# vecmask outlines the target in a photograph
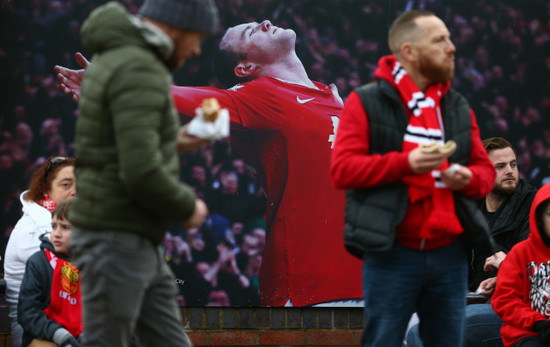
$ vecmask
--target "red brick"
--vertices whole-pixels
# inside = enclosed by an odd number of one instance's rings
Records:
[[[257,332],[249,331],[213,331],[209,333],[209,345],[224,346],[233,346],[237,345],[242,346],[250,346],[257,345]]]
[[[187,334],[191,340],[194,346],[207,346],[207,333],[202,331],[198,331],[192,332],[188,331]]]
[[[357,346],[360,342],[360,337],[363,330],[347,330],[343,331],[335,330],[307,330],[305,333],[305,345],[330,346]]]
[[[305,334],[303,330],[283,331],[272,330],[270,331],[260,331],[259,336],[259,345],[303,345],[305,340]]]

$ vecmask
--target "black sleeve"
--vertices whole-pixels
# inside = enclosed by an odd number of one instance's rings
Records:
[[[20,290],[18,305],[18,322],[23,328],[24,334],[39,339],[52,341],[53,335],[56,330],[63,327],[53,320],[49,320],[43,310],[50,305],[51,287],[53,275],[53,270],[49,264],[43,251],[39,251],[29,258],[26,264],[26,268]]]

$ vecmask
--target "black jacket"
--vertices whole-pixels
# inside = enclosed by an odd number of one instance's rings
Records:
[[[50,304],[52,282],[53,278],[53,270],[43,249],[51,250],[58,258],[67,259],[66,255],[55,253],[54,247],[50,241],[48,234],[42,234],[39,239],[42,241],[39,251],[35,253],[28,259],[24,276],[22,282],[19,296],[18,311],[18,322],[24,328],[23,341],[23,346],[26,346],[35,338],[43,340],[52,341],[55,330],[64,327],[53,320],[49,320],[43,310],[47,308]]]
[[[366,189],[351,189],[346,192],[347,196],[345,215],[344,242],[347,250],[355,256],[362,259],[364,252],[389,250],[393,246],[395,229],[405,216],[408,206],[408,187],[400,182]],[[403,139],[409,119],[397,92],[386,80],[378,80],[355,89],[358,94],[369,119],[370,130],[369,135],[370,154],[402,150]],[[441,103],[446,139],[452,139],[458,144],[456,152],[450,157],[450,161],[464,165],[468,165],[471,148],[471,121],[469,104],[463,96],[451,88],[442,99]]]
[[[514,245],[523,240],[527,239],[530,231],[529,226],[529,211],[537,189],[521,180],[514,192],[500,207],[496,212],[488,216],[486,209],[486,202],[484,198],[479,201],[479,206],[485,214],[490,228],[491,233],[497,245],[497,252],[501,251],[507,254]],[[486,258],[493,254],[483,254],[478,252],[472,251],[470,266],[469,281],[469,289],[475,291],[483,280],[496,276],[496,271],[485,272],[483,268]]]

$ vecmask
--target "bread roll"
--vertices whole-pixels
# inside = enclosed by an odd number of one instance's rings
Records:
[[[216,98],[205,98],[207,99],[203,99],[201,107],[203,112],[205,122],[206,121],[211,122],[215,122],[218,116],[218,114],[221,108]]]
[[[442,147],[438,143],[434,142],[433,142],[429,144],[420,144],[419,146],[422,152],[425,153],[440,153],[448,156],[455,152],[457,146],[456,142],[452,140],[448,140]]]

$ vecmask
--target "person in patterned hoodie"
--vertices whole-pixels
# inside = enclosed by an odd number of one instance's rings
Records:
[[[496,288],[491,303],[494,310],[502,319],[504,323],[501,329],[501,334],[504,347],[512,346],[533,347],[550,345],[550,188],[550,184],[545,184],[537,193],[531,206],[529,220],[531,232],[528,239],[515,245],[502,263],[497,276]]]
[[[69,262],[68,247],[72,231],[71,225],[68,221],[67,217],[74,198],[68,198],[58,204],[52,213],[52,234],[45,233],[40,236],[42,243],[39,251],[32,255],[27,262],[19,296],[18,313],[18,320],[23,329],[23,346],[36,345],[38,339],[40,342],[51,341],[61,347],[76,347],[80,345],[77,339],[83,332],[81,304],[80,277],[78,269]]]

